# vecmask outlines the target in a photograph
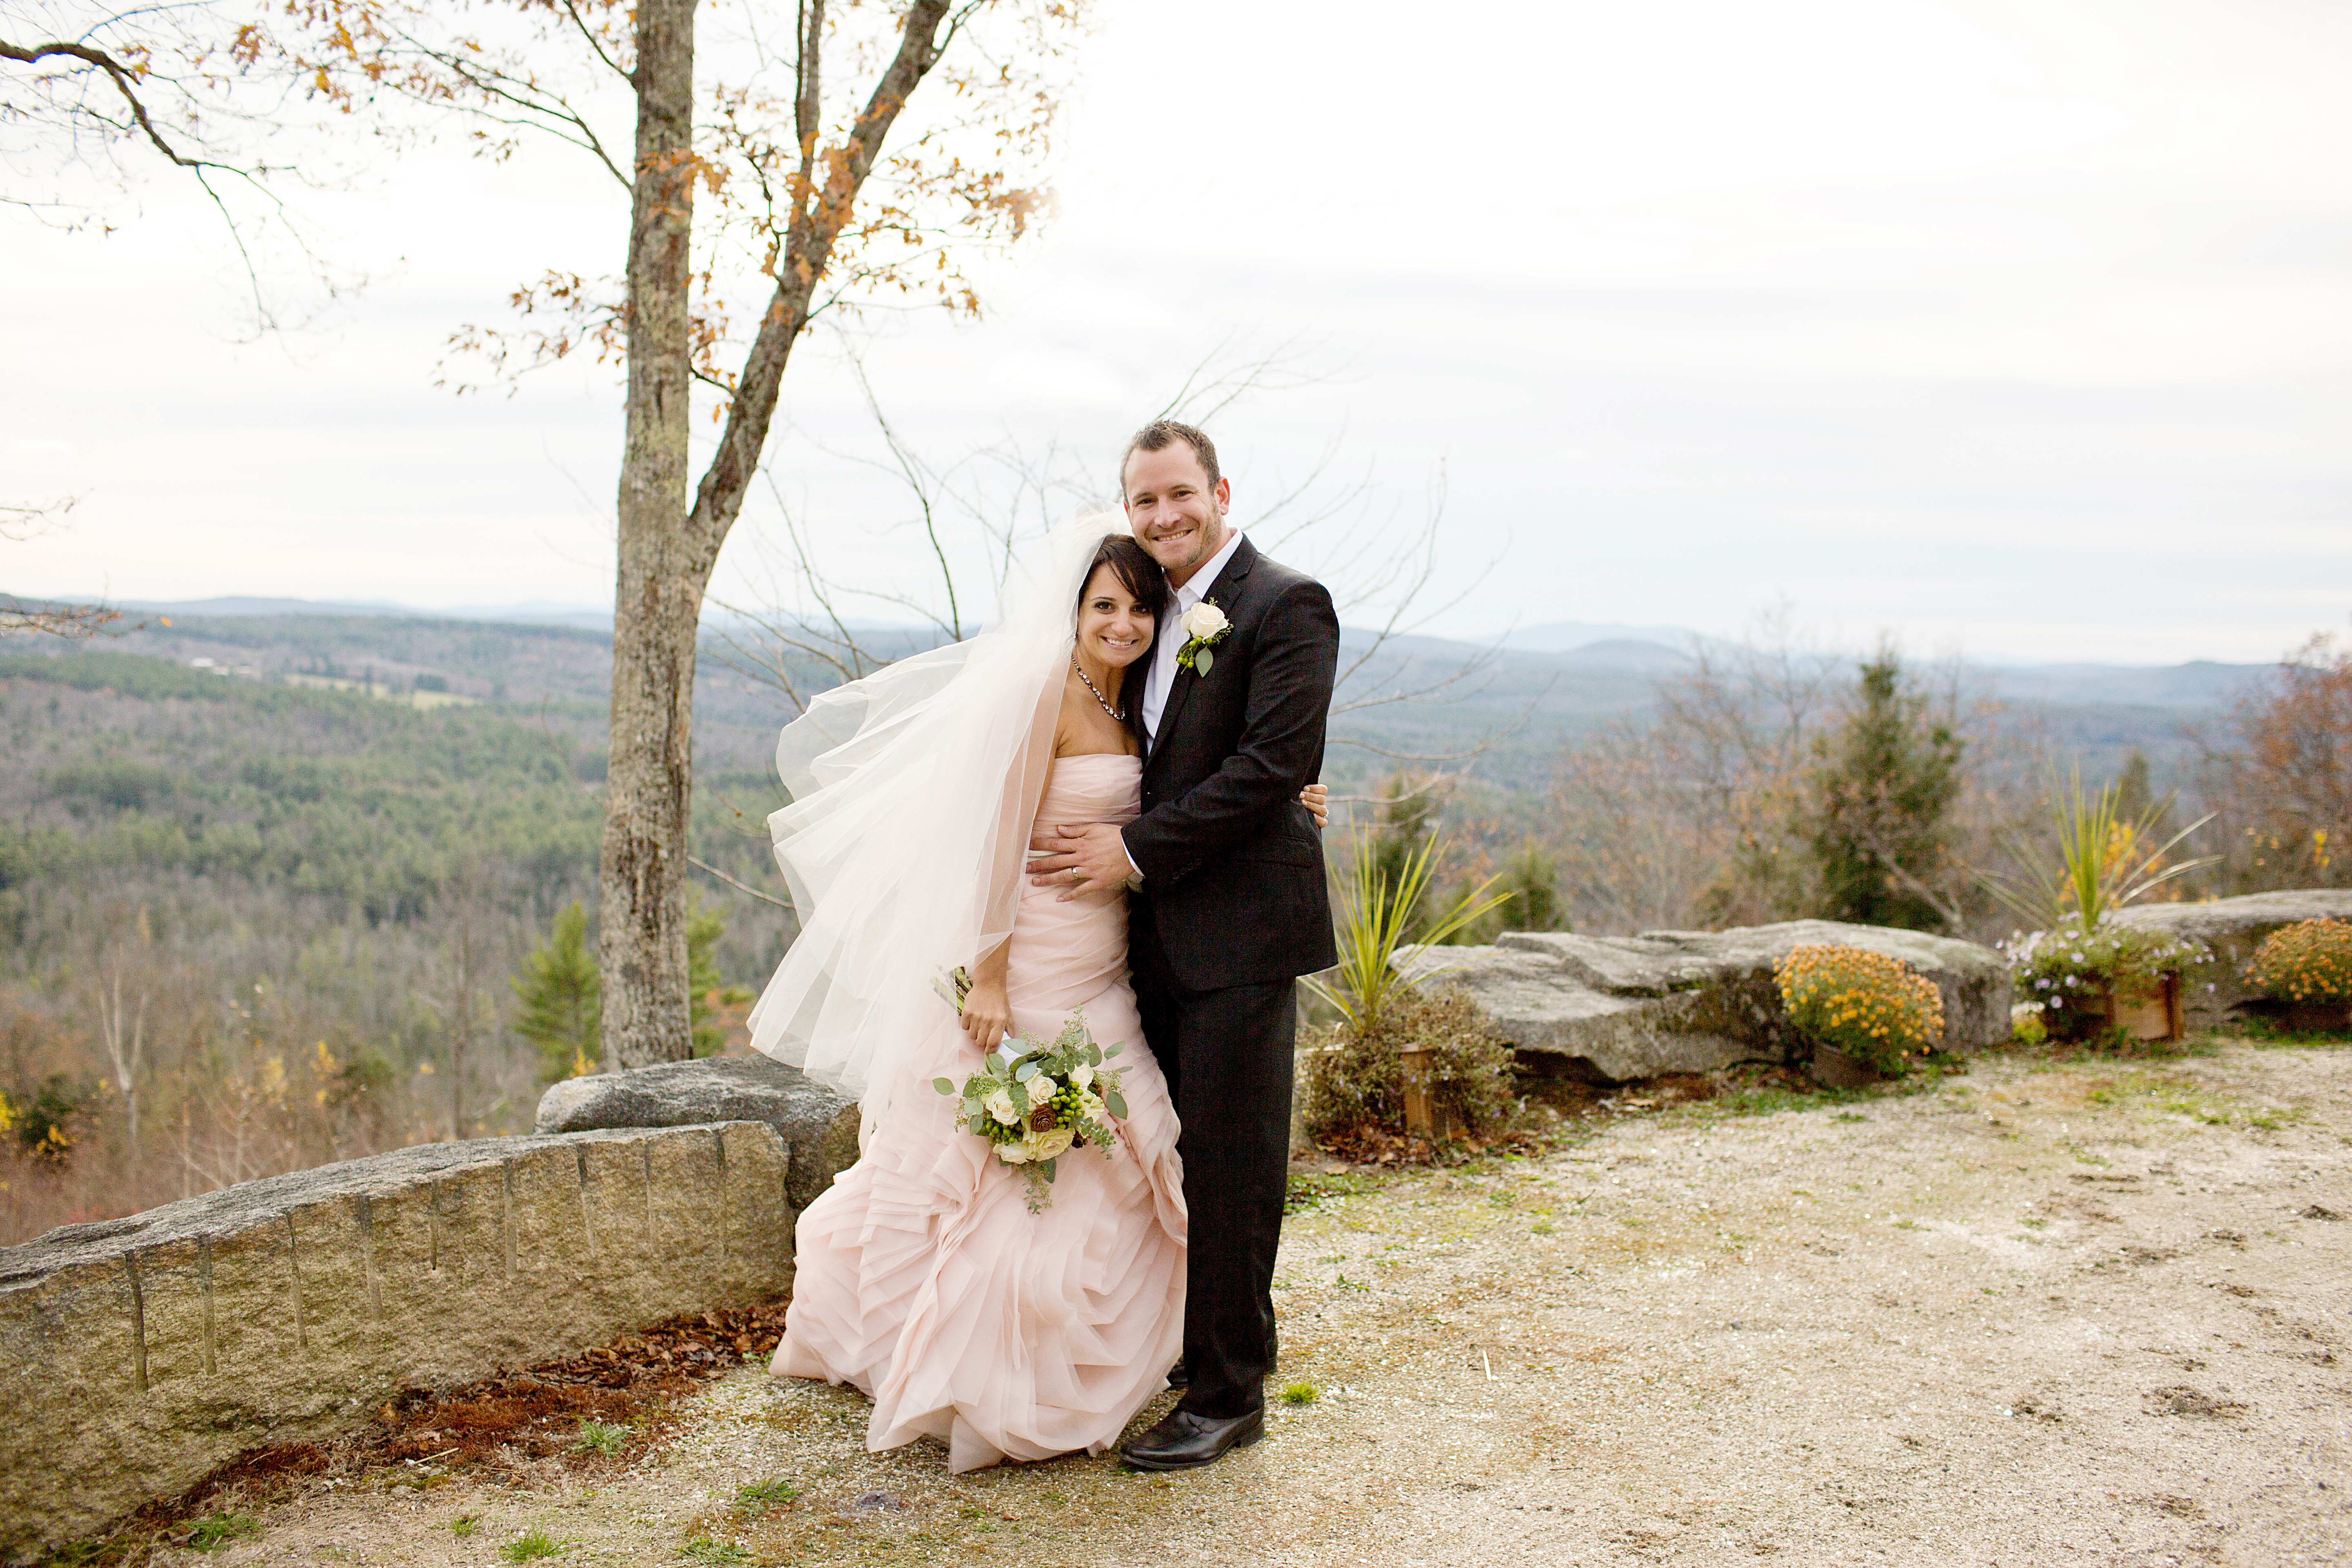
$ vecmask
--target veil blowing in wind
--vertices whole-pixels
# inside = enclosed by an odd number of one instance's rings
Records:
[[[776,768],[793,801],[768,819],[802,929],[749,1017],[752,1046],[861,1103],[861,1143],[868,1143],[906,1076],[893,1069],[937,1020],[941,1003],[932,983],[1011,935],[1032,825],[1052,765],[1055,721],[1074,640],[1070,610],[1105,533],[1120,531],[1117,513],[1095,510],[1058,524],[1007,576],[997,622],[974,637],[910,657],[817,697],[781,734]]]

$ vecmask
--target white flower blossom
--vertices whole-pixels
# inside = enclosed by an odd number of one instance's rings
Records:
[[[1204,601],[1185,613],[1179,622],[1187,637],[1206,640],[1221,636],[1230,626],[1228,618],[1217,605]]]
[[[1071,1147],[1075,1138],[1073,1130],[1066,1127],[1060,1127],[1039,1134],[1035,1134],[1028,1141],[1032,1158],[1040,1162],[1055,1158]]]
[[[990,1095],[984,1102],[985,1110],[998,1121],[1008,1126],[1013,1124],[1020,1119],[1007,1089],[1000,1089]]]

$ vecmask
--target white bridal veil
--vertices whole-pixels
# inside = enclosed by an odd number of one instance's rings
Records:
[[[781,733],[776,766],[793,802],[768,820],[802,930],[749,1017],[753,1047],[862,1101],[864,1131],[869,1137],[898,1084],[894,1068],[920,1036],[948,1017],[933,981],[1010,935],[1029,834],[1045,785],[1063,682],[1074,642],[1074,610],[1087,566],[1105,534],[1121,531],[1116,512],[1093,511],[1056,526],[1007,578],[998,623],[972,638],[906,658],[818,697]]]

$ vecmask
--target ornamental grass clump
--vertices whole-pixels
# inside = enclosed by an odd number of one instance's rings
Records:
[[[2331,919],[2311,919],[2280,928],[2265,938],[2247,968],[2247,977],[2277,1000],[2295,1004],[2352,1003],[2352,922]]]
[[[1940,1043],[1945,1028],[1938,987],[1898,959],[1864,949],[1839,944],[1800,944],[1775,965],[1775,976],[1790,1025],[1810,1040],[1843,1054],[1886,1076],[1903,1076],[1912,1058],[1924,1058]]]

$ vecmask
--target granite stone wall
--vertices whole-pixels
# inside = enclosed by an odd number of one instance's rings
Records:
[[[709,1124],[430,1144],[232,1187],[123,1219],[62,1228],[0,1254],[0,1560],[16,1563],[105,1531],[152,1500],[177,1496],[223,1463],[259,1447],[331,1437],[353,1428],[402,1386],[447,1387],[567,1353],[681,1313],[772,1299],[791,1287],[795,1214],[790,1147],[765,1121]]]

